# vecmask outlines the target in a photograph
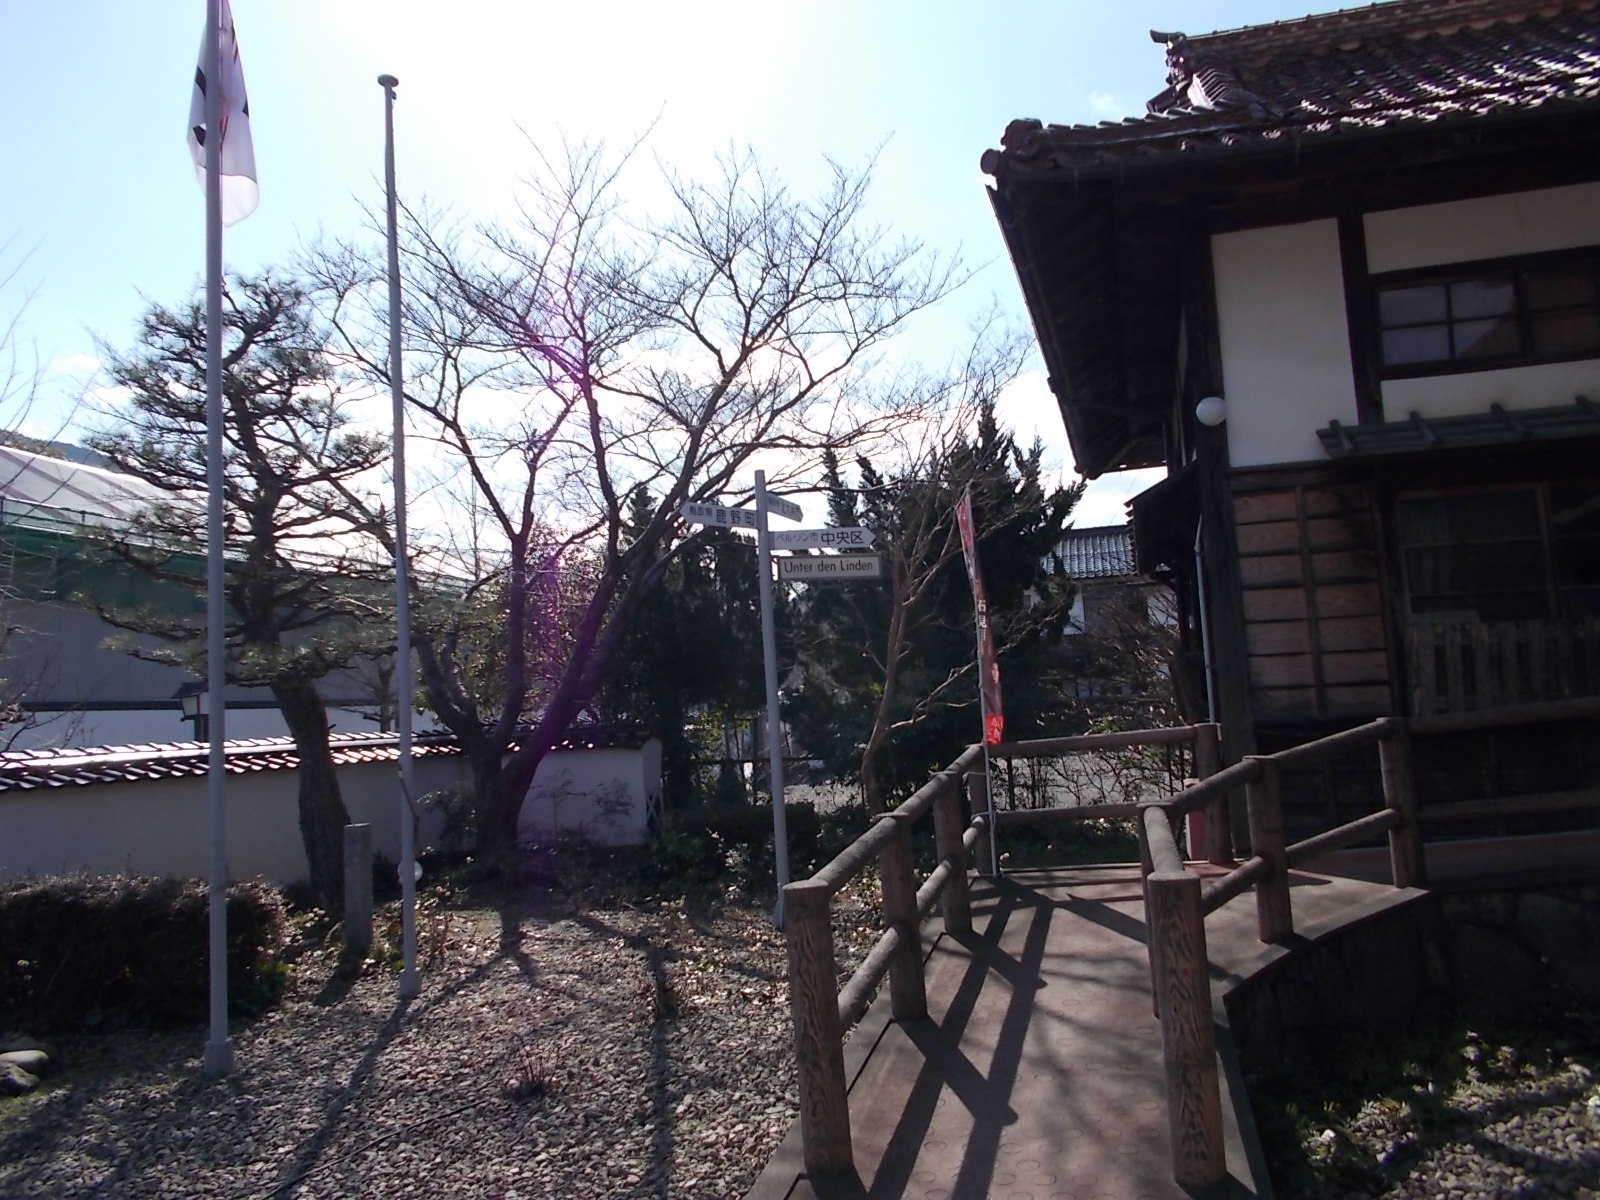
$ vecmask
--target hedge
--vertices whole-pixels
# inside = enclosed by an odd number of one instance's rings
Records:
[[[52,878],[0,885],[0,1026],[36,1033],[77,1028],[203,1022],[208,1010],[208,890],[204,882],[121,876]],[[257,1012],[275,996],[281,972],[276,956],[283,946],[286,926],[283,903],[277,891],[260,881],[232,884],[227,897],[229,1002],[234,1013]]]

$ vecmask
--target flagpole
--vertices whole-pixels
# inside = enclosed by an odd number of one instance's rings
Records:
[[[232,1069],[233,1049],[227,1022],[227,881],[225,775],[226,610],[223,547],[223,512],[222,305],[221,121],[220,0],[207,0],[207,29],[204,58],[205,88],[206,366],[207,483],[207,688],[209,695],[208,805],[210,830],[209,867],[209,1035],[202,1062],[203,1075],[215,1080]]]
[[[400,794],[400,881],[402,896],[402,932],[403,966],[398,990],[402,1001],[417,997],[421,986],[416,961],[415,895],[416,890],[413,758],[411,629],[409,600],[403,379],[402,374],[401,287],[398,248],[396,182],[393,110],[398,78],[384,73],[377,81],[385,93],[385,166],[389,303],[389,365],[393,412],[392,467],[395,499],[396,657],[395,678]]]

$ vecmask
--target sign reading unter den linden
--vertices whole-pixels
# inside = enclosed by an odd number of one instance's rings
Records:
[[[865,579],[877,579],[882,577],[882,556],[874,554],[843,554],[837,555],[777,558],[780,580],[796,582],[844,582]]]

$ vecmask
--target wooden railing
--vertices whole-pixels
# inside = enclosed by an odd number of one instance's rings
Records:
[[[1009,743],[991,749],[991,759],[1043,757],[1120,748],[1184,745],[1192,747],[1195,782],[1163,800],[998,813],[999,827],[1121,816],[1138,817],[1153,995],[1162,1030],[1174,1180],[1197,1188],[1220,1182],[1226,1174],[1204,917],[1253,887],[1259,940],[1280,942],[1295,932],[1289,871],[1311,859],[1387,834],[1392,883],[1399,888],[1426,883],[1411,737],[1600,716],[1600,698],[1412,719],[1384,718],[1270,755],[1252,756],[1218,771],[1216,725]],[[927,1014],[920,945],[920,921],[939,903],[946,932],[970,932],[967,864],[987,864],[992,830],[982,801],[987,789],[981,747],[972,746],[899,807],[874,819],[871,829],[816,874],[784,888],[784,927],[788,948],[805,1168],[814,1175],[849,1172],[853,1164],[842,1042],[844,1031],[863,1014],[876,987],[889,976],[891,1013],[899,1021]],[[1284,771],[1377,746],[1385,807],[1307,839],[1285,845],[1280,776]],[[852,977],[839,990],[830,916],[832,897],[876,858],[880,868],[884,932]],[[1431,805],[1419,814],[1430,821],[1514,814],[1531,798],[1540,812],[1600,807],[1600,792],[1588,791]],[[1208,859],[1232,870],[1206,883],[1185,864],[1174,830],[1180,820],[1204,811]],[[939,863],[920,889],[915,886],[910,827],[932,812]],[[1250,839],[1250,856],[1236,864],[1228,850],[1228,795],[1244,790]],[[974,818],[963,832],[960,808],[963,790],[972,794]]]
[[[849,1172],[853,1161],[842,1044],[845,1030],[862,1016],[877,986],[888,976],[892,1016],[898,1020],[925,1017],[927,1012],[920,941],[920,921],[939,903],[945,932],[964,933],[971,929],[967,874],[969,862],[986,869],[992,851],[982,747],[972,746],[901,805],[875,818],[869,830],[810,878],[787,885],[783,898],[783,925],[788,947],[791,1003],[799,1079],[800,1120],[806,1171],[819,1175]],[[848,981],[837,992],[837,966],[831,927],[831,898],[875,860],[879,866],[884,932]],[[1194,744],[1196,765],[1216,764],[1215,726],[1203,726],[1053,739],[990,747],[991,759],[1018,759],[1185,743]],[[911,847],[911,826],[932,812],[938,863],[920,889],[915,884]],[[1048,811],[1086,817],[1133,816],[1139,805],[1096,805]],[[962,793],[971,795],[972,821],[963,829]],[[1034,819],[1035,812],[999,813],[1004,821]],[[1226,813],[1211,818],[1218,829],[1226,829]]]

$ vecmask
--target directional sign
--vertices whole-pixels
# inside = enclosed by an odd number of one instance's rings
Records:
[[[839,555],[786,557],[777,559],[780,580],[795,582],[847,582],[857,580],[878,579],[883,577],[883,561],[881,555],[867,554],[843,554]]]
[[[803,513],[799,505],[768,492],[767,500],[769,511],[795,521],[803,520]]]
[[[772,536],[773,549],[795,550],[819,548],[834,549],[864,549],[874,544],[874,532],[868,528],[848,527],[833,528],[773,531]]]
[[[680,506],[679,514],[687,523],[757,529],[757,516],[754,511],[709,503],[695,502],[685,502]]]

